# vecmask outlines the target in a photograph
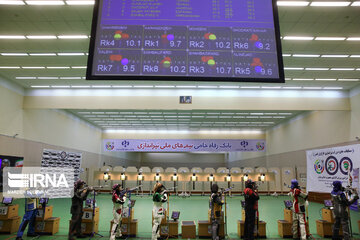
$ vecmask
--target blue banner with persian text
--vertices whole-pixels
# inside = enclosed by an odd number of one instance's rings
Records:
[[[103,141],[104,151],[127,152],[266,152],[266,141],[263,139],[208,139],[204,140],[194,139],[105,139]]]

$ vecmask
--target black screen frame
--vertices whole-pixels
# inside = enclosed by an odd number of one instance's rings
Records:
[[[95,41],[96,33],[98,22],[99,15],[101,14],[99,11],[99,5],[101,0],[95,0],[92,23],[87,65],[86,76],[86,80],[117,80],[121,81],[132,80],[136,80],[141,81],[145,80],[164,81],[186,81],[193,82],[197,81],[210,82],[246,82],[269,83],[285,83],[285,78],[281,44],[278,11],[276,0],[272,0],[273,16],[275,34],[275,38],[277,51],[277,58],[279,78],[244,78],[226,77],[222,77],[180,76],[170,76],[130,75],[121,75],[117,76],[103,75],[92,75],[94,55],[95,50]]]

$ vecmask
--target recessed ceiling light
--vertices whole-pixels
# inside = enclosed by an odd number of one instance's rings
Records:
[[[261,87],[259,86],[243,86],[240,88],[247,89],[257,89]]]
[[[347,39],[344,37],[316,37],[315,40],[328,41],[341,41]]]
[[[312,78],[293,78],[294,81],[311,81],[315,79]]]
[[[321,81],[336,81],[336,78],[317,78],[314,80]]]
[[[93,85],[90,87],[95,88],[111,88],[111,86],[109,85]]]
[[[175,88],[175,86],[171,85],[156,85],[155,88]]]
[[[313,90],[317,89],[321,89],[321,87],[303,87],[303,89],[309,89]]]
[[[1,53],[2,56],[28,56],[28,54],[26,53]]]
[[[70,69],[70,67],[66,66],[49,66],[45,68],[49,69]]]
[[[86,66],[71,66],[72,69],[85,69],[88,67]]]
[[[31,1],[26,1],[25,0],[26,4],[31,5],[64,5],[66,4],[62,1],[55,0],[47,1],[37,1],[29,0]]]
[[[86,35],[59,35],[58,38],[61,39],[86,39],[89,37]]]
[[[308,6],[309,4],[309,2],[305,1],[277,1],[277,5],[280,6]]]
[[[48,85],[32,85],[31,88],[50,88],[50,86]]]
[[[354,68],[332,68],[329,70],[340,71],[351,71],[356,69]]]
[[[279,89],[282,87],[280,86],[272,86],[274,87],[267,86],[263,86],[260,88],[267,89]]]
[[[60,79],[66,80],[73,79],[81,79],[81,77],[60,77]]]
[[[219,88],[224,88],[227,89],[225,88],[230,89],[236,89],[240,87],[238,86],[219,86]]]
[[[37,77],[37,79],[60,79],[57,77]]]
[[[304,70],[304,68],[300,67],[284,67],[284,70]]]
[[[292,55],[290,54],[282,54],[283,57],[290,57]]]
[[[22,1],[16,0],[0,0],[0,5],[24,5],[26,4]]]
[[[181,85],[175,87],[178,88],[196,88],[196,86],[185,85],[179,86]]]
[[[217,88],[217,86],[212,86],[211,86],[200,85],[196,87],[200,88]]]
[[[56,56],[56,53],[31,53],[28,55],[33,56]]]
[[[71,88],[89,88],[92,86],[86,85],[72,85]]]
[[[0,35],[0,39],[25,39],[25,36],[19,35]]]
[[[70,88],[70,86],[68,85],[54,85],[50,87],[54,88]]]
[[[347,40],[350,41],[360,41],[360,37],[348,37]]]
[[[338,79],[338,81],[359,81],[359,79]]]
[[[348,55],[323,55],[320,57],[329,58],[345,58],[350,56]]]
[[[352,55],[349,57],[354,58],[360,58],[360,55]]]
[[[26,38],[31,39],[57,39],[56,36],[52,35],[29,35],[27,36],[26,37]]]
[[[283,89],[301,89],[303,87],[283,87]]]
[[[83,53],[57,53],[58,56],[82,56],[85,54]]]
[[[351,6],[360,6],[360,1],[356,1],[352,3]]]
[[[66,4],[71,5],[94,5],[95,1],[91,1],[85,0],[81,1],[73,0],[75,1],[69,0],[71,1],[66,1]]]
[[[36,77],[16,77],[16,79],[36,79]]]
[[[153,88],[153,86],[151,85],[135,85],[134,88]]]
[[[21,67],[17,66],[0,66],[0,69],[18,69]]]
[[[339,90],[344,88],[342,87],[325,87],[322,89],[331,90]]]
[[[45,67],[41,66],[25,66],[27,67],[23,66],[22,65],[22,69],[45,69]]]
[[[317,54],[294,54],[291,56],[296,57],[310,57],[310,58],[314,57],[318,57],[321,55]]]
[[[343,1],[339,2],[341,1],[326,1],[328,2],[322,1],[314,1],[309,5],[311,6],[328,7],[343,7],[348,6],[352,3],[351,2]]]
[[[289,81],[293,78],[285,78],[286,81]]]
[[[132,86],[130,85],[114,85],[111,87],[116,88],[132,88]]]
[[[305,68],[305,70],[314,71],[325,71],[330,69],[328,68]]]
[[[286,36],[282,38],[285,40],[313,40],[314,38],[315,37],[301,36]]]

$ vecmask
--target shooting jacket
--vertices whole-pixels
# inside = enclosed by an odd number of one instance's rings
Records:
[[[83,212],[83,201],[85,201],[89,193],[89,191],[83,192],[84,189],[76,189],[74,193],[74,195],[72,199],[71,212],[71,214],[75,214],[75,215],[84,213]]]
[[[258,204],[259,196],[254,190],[250,188],[246,188],[244,191],[245,201],[245,211],[254,211],[258,209]]]
[[[293,212],[298,213],[304,213],[305,211],[305,205],[308,195],[305,193],[300,190],[302,189],[296,188],[290,190],[289,194],[292,198],[293,204],[293,209],[292,207]]]
[[[224,203],[220,194],[218,193],[212,193],[209,200],[211,213],[213,215],[210,217],[219,218],[221,217],[222,206]]]
[[[356,200],[356,199],[351,200],[353,201],[349,201],[346,197],[345,193],[342,191],[332,191],[331,193],[333,204],[334,209],[333,210],[335,217],[346,218],[348,218],[348,213],[346,209],[349,206],[353,204]]]

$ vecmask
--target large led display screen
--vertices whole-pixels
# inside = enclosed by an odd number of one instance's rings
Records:
[[[97,0],[95,5],[88,63],[87,76],[88,80],[182,80],[276,82],[284,82],[284,78],[276,2],[271,0]]]

